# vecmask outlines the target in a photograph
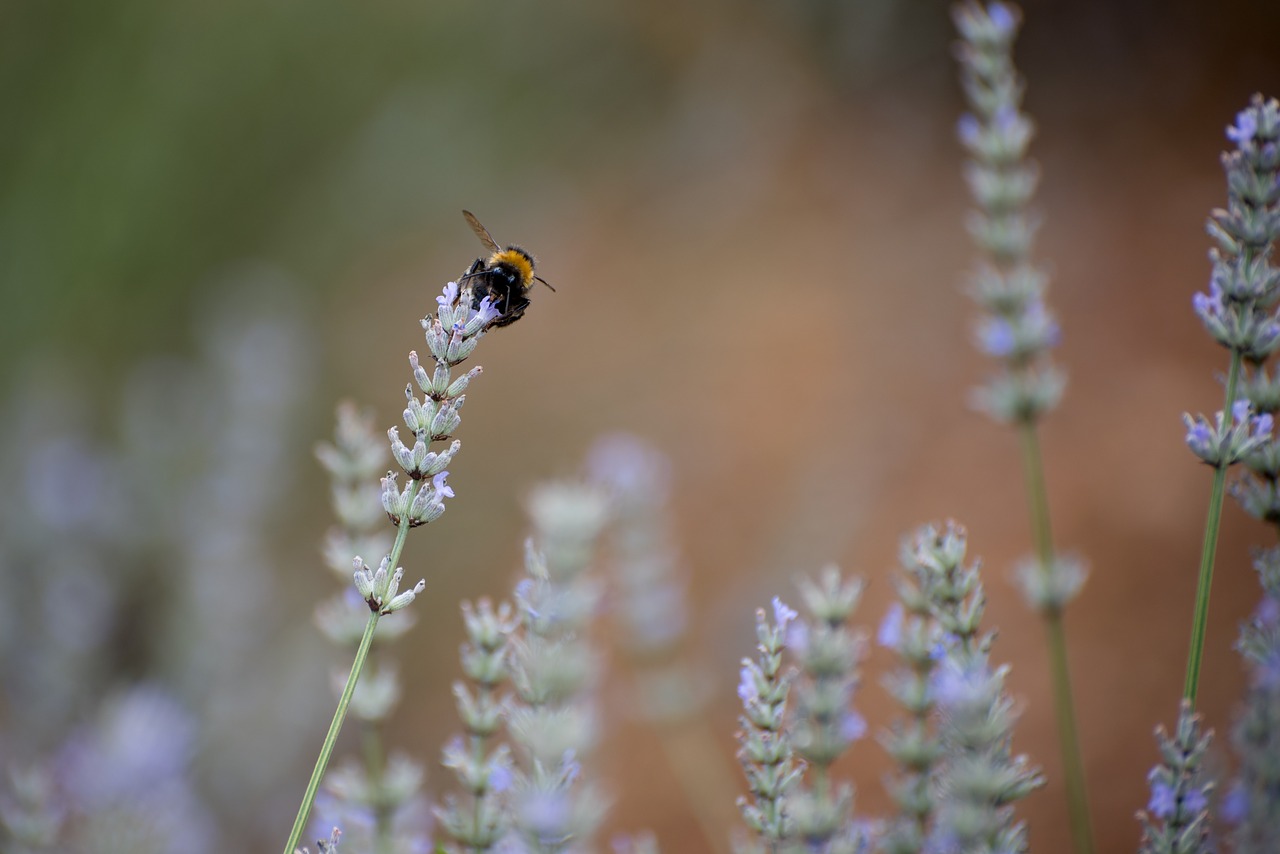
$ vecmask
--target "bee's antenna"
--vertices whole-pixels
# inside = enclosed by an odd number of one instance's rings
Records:
[[[537,281],[541,283],[555,293],[556,289],[552,286],[544,279],[539,276],[532,277]]]

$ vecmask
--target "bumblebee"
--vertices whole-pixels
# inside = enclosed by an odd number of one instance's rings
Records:
[[[499,327],[513,323],[521,317],[530,303],[528,294],[536,280],[554,292],[555,288],[534,273],[534,257],[522,248],[512,245],[503,249],[472,213],[464,210],[464,218],[481,242],[491,253],[487,259],[476,259],[465,274],[459,280],[459,284],[472,280],[473,304],[477,308],[486,296],[501,314],[489,325]]]

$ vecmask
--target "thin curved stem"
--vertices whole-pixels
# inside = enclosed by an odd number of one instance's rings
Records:
[[[326,769],[360,675],[368,657],[380,615],[377,610],[372,610],[336,710],[315,765],[284,850],[284,854],[294,854],[302,835],[322,779]],[[409,528],[408,514],[404,515],[398,528],[396,539],[389,557],[389,566],[394,568],[398,563]]]
[[[1190,645],[1183,696],[1195,708],[1206,633],[1209,601],[1225,489],[1226,465],[1219,465],[1215,471],[1211,492],[1201,555]],[[1226,387],[1224,417],[1230,419],[1243,360],[1238,351],[1233,351]]]

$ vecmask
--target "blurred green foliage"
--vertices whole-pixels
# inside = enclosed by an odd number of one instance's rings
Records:
[[[0,355],[6,364],[32,345],[66,345],[125,358],[180,338],[186,323],[168,323],[214,271],[245,256],[265,258],[319,285],[353,250],[430,212],[453,215],[473,183],[494,184],[560,147],[564,163],[583,128],[565,118],[619,94],[640,67],[615,19],[577,15],[569,22],[554,4],[499,8],[468,4],[300,2],[126,0],[12,4],[0,35],[0,110],[6,131],[0,138],[0,276],[4,308],[0,316]]]

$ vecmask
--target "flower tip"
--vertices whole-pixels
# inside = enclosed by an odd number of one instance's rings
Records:
[[[1018,14],[1009,6],[1000,2],[994,2],[988,8],[988,15],[994,27],[1003,35],[1007,35],[1016,29],[1018,22]]]
[[[788,624],[798,616],[797,612],[785,604],[779,597],[775,596],[772,600],[772,605],[775,622],[779,629],[785,629]]]

